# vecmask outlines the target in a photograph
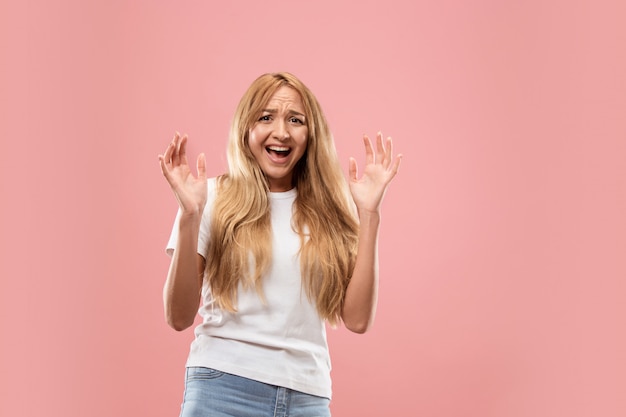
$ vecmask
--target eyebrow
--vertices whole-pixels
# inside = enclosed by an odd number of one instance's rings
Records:
[[[289,112],[287,112],[291,115],[299,115],[297,116],[305,117],[305,115],[297,111],[293,110],[289,110]],[[279,111],[276,109],[263,109],[262,112],[273,114],[277,113]]]

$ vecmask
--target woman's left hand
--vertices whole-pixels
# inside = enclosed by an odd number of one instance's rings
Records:
[[[360,215],[368,213],[378,213],[383,197],[388,186],[397,173],[400,165],[402,155],[397,155],[394,160],[392,149],[392,139],[389,137],[383,141],[383,134],[378,132],[376,142],[376,150],[375,150],[368,136],[364,135],[364,140],[366,156],[366,164],[362,177],[358,179],[358,172],[356,160],[350,157],[349,172],[349,184],[351,193]]]

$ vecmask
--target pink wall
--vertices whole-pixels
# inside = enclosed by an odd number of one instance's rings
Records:
[[[0,6],[0,124],[2,128],[0,244],[0,416],[176,416],[182,394],[183,368],[192,332],[175,333],[162,320],[161,289],[169,261],[163,250],[177,206],[158,168],[157,159],[176,129],[191,135],[191,153],[206,152],[211,176],[223,172],[229,119],[242,92],[255,77],[267,71],[288,70],[302,78],[315,91],[327,114],[346,168],[350,154],[363,159],[360,136],[381,129],[405,156],[401,170],[386,197],[381,242],[381,297],[375,330],[361,337],[340,329],[329,333],[334,365],[334,416],[530,417],[543,416],[626,416],[626,53],[626,10],[623,1],[339,1],[284,2],[136,1],[65,1],[3,2]]]

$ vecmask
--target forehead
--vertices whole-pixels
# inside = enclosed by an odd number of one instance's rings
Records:
[[[303,107],[301,97],[299,93],[294,89],[290,87],[286,86],[282,86],[271,96],[266,106],[268,108],[288,108],[296,110],[303,112]]]

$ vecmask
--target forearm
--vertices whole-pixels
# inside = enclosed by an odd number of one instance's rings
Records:
[[[378,234],[380,222],[380,214],[376,212],[368,212],[359,216],[360,222],[358,250],[353,274],[347,288],[342,313],[342,319],[348,329],[357,333],[363,333],[369,329],[374,320],[378,296]]]
[[[197,254],[198,234],[201,215],[194,214],[192,215],[184,215],[180,218],[177,245],[174,251],[164,289],[164,308],[167,323],[176,330],[184,330],[193,324],[198,308],[202,282],[203,263],[201,264],[203,258]]]

